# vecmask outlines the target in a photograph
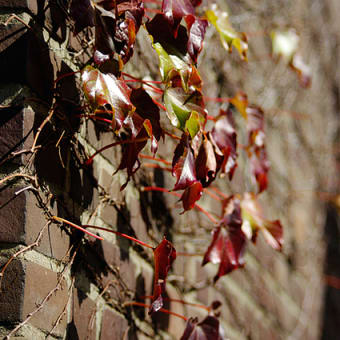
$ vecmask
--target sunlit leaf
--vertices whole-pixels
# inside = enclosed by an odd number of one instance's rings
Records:
[[[237,32],[233,29],[229,21],[229,16],[227,12],[222,11],[218,8],[216,4],[213,4],[210,9],[206,11],[206,15],[209,22],[210,22],[214,25],[220,36],[221,41],[223,46],[230,52],[232,51],[232,46],[234,46],[238,51],[242,60],[247,60],[247,56],[248,46],[246,34]]]
[[[255,243],[257,236],[258,232],[262,232],[265,239],[273,248],[280,251],[282,249],[283,241],[283,229],[281,224],[279,220],[271,221],[264,218],[262,208],[255,195],[251,193],[246,193],[241,201],[241,207],[243,222],[242,228],[248,237]]]
[[[176,37],[173,36],[172,29],[164,15],[158,13],[151,21],[146,24],[147,29],[152,38],[153,45],[159,57],[159,64],[162,80],[169,85],[173,81],[179,76],[181,80],[183,89],[187,92],[192,85],[197,89],[200,89],[202,81],[196,68],[192,63],[191,56],[192,52],[193,61],[197,59],[197,54],[200,50],[202,41],[197,37],[195,39],[195,34],[201,34],[205,31],[203,21],[195,31],[192,36],[188,38],[187,29],[183,26],[179,26]],[[188,53],[188,48],[192,51]],[[163,27],[160,31],[159,27]],[[201,33],[197,32],[201,29]]]
[[[178,87],[174,88],[167,88],[164,92],[164,103],[167,110],[167,114],[172,124],[173,125],[181,130],[190,132],[192,138],[196,135],[199,130],[199,127],[203,127],[205,123],[206,119],[206,112],[204,108],[204,103],[202,94],[198,91],[194,91],[188,94],[184,91],[182,87]],[[187,123],[188,119],[190,121]]]
[[[127,115],[135,110],[133,105],[130,100],[130,90],[124,82],[119,80],[113,74],[104,74],[91,66],[86,66],[82,71],[81,80],[82,78],[82,87],[85,95],[90,104],[95,109],[102,107],[112,113],[115,121],[117,131],[121,126],[123,121]]]
[[[164,238],[160,244],[154,249],[154,265],[155,269],[154,274],[154,284],[152,302],[149,313],[150,314],[157,311],[162,308],[163,304],[163,294],[165,293],[166,283],[166,279],[169,271],[173,262],[176,258],[176,251],[172,243]]]
[[[272,48],[272,54],[274,58],[281,58],[295,71],[298,76],[300,83],[302,87],[309,87],[311,84],[311,72],[310,67],[306,65],[298,51],[299,47],[299,37],[294,29],[288,29],[284,31],[275,31],[271,32]]]

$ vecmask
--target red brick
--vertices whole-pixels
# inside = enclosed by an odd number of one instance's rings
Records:
[[[78,339],[82,339],[95,340],[96,338],[96,303],[85,296],[83,297],[80,296],[84,293],[75,288],[73,293],[72,316],[72,320],[76,329],[76,334],[77,332]]]
[[[128,330],[128,323],[124,316],[114,311],[108,309],[104,309],[103,314],[102,320],[102,324],[100,336],[100,340],[120,340],[124,339],[124,336]]]
[[[57,286],[58,274],[32,262],[26,262],[26,274],[24,296],[23,312],[22,317],[25,318],[30,313],[35,310],[49,292]],[[50,331],[58,317],[62,312],[68,301],[68,292],[65,281],[63,281],[62,288],[53,294],[40,311],[33,316],[30,321],[31,324],[36,327],[46,331]],[[53,333],[56,335],[62,335],[66,327],[67,317],[65,315]]]
[[[5,274],[3,278],[0,296],[0,323],[11,323],[20,321],[22,318],[22,311],[24,296],[25,274],[25,267],[22,261],[15,260],[6,268]],[[1,268],[7,261],[7,258],[6,260],[2,258],[0,261]]]
[[[0,192],[0,205],[5,205],[0,210],[0,242],[11,243],[23,243],[27,245],[31,244],[35,242],[41,229],[43,228],[47,221],[42,210],[37,206],[37,202],[33,193],[28,190],[16,195],[15,193],[24,188],[20,186],[18,187],[10,187]],[[51,224],[44,232],[39,245],[36,250],[48,256],[60,259],[64,256],[68,249],[69,245],[69,237],[61,230],[59,226],[55,224]]]
[[[25,211],[26,199],[25,194],[23,194],[16,196],[15,193],[19,188],[7,188],[7,189],[0,191],[0,206],[2,207],[0,210],[0,242],[11,243],[19,243],[24,241],[25,227]]]

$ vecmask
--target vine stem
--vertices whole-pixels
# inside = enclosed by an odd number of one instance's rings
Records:
[[[151,249],[154,250],[155,248],[148,244],[133,237],[126,234],[115,231],[107,228],[90,225],[83,225],[84,228],[91,228],[106,231],[112,233],[130,240],[143,246]]]
[[[160,158],[155,158],[155,157],[143,154],[139,154],[140,157],[146,159],[152,160],[163,163],[166,165],[171,165],[171,162],[165,160]]]
[[[179,299],[167,298],[163,298],[164,301],[167,301],[180,303],[184,305],[187,305],[203,309],[210,313],[211,309],[211,308],[201,304],[193,303],[189,302]],[[150,296],[142,296],[141,299],[151,299],[154,297]]]
[[[60,217],[54,216],[52,216],[52,219],[56,220],[56,221],[64,223],[69,225],[91,236],[92,236],[97,239],[102,240],[103,240],[103,238],[92,233],[88,231],[82,227],[67,220]]]
[[[142,187],[141,191],[158,191],[162,192],[167,193],[176,197],[181,198],[181,195],[179,194],[164,188],[153,186],[149,186],[145,187]],[[214,224],[218,224],[218,221],[207,211],[199,205],[196,203],[195,202],[194,206],[196,209],[200,211],[208,217]]]
[[[85,162],[86,165],[90,165],[92,163],[95,156],[105,150],[115,146],[126,144],[136,143],[146,141],[148,140],[148,137],[144,137],[146,138],[142,138],[131,140],[120,141],[109,144],[98,150]]]
[[[151,83],[158,84],[162,84],[162,82],[158,81],[146,81],[135,77],[131,75],[124,72],[122,72],[122,75],[130,78],[134,81],[139,82],[145,85],[150,87],[151,88],[156,92],[160,94],[163,94],[164,91],[163,90],[156,87],[150,84]]]
[[[131,302],[126,302],[122,305],[125,306],[138,306],[148,308],[152,307],[148,304],[146,304],[141,302],[133,301],[129,301]],[[162,307],[159,311],[164,313],[178,317],[186,321],[188,320],[188,318],[182,315],[168,310],[163,308]]]

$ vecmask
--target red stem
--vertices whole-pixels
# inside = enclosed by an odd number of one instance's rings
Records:
[[[180,314],[173,312],[162,308],[158,310],[164,313],[176,316],[184,320],[185,321],[187,321],[189,319],[184,316]],[[139,306],[141,307],[150,308],[151,306],[147,304],[139,302],[133,301],[123,304],[126,306],[130,305]]]
[[[64,74],[56,78],[54,82],[55,84],[57,83],[64,78],[67,77],[71,76],[77,73],[78,73],[82,72],[80,70],[78,71],[72,72]]]
[[[156,92],[160,94],[163,94],[164,91],[163,90],[156,87],[150,84],[150,83],[161,84],[162,84],[162,82],[154,81],[145,81],[141,79],[139,79],[129,74],[122,72],[122,75],[125,76],[129,77],[135,81],[138,82],[140,82],[145,85],[150,87],[151,88]]]
[[[148,138],[146,137],[144,138],[143,138],[131,140],[120,141],[107,145],[94,153],[86,162],[86,165],[90,165],[92,163],[95,156],[105,150],[115,146],[126,144],[142,142],[148,140]]]
[[[154,103],[162,109],[162,110],[167,111],[165,106],[154,99],[152,99]]]
[[[221,198],[210,191],[210,190],[206,188],[202,189],[204,190],[204,192],[208,194],[211,198],[215,199],[215,200],[220,202],[221,200]]]
[[[81,115],[76,115],[76,117],[81,118],[86,118],[102,121],[112,124],[112,120],[106,119],[107,118],[98,117],[94,115],[79,114]]]
[[[142,241],[139,240],[135,238],[120,232],[105,228],[91,225],[85,225],[82,227],[89,228],[89,227],[91,228],[105,231],[116,234],[117,235],[128,239],[133,241],[134,242],[146,247],[154,250],[155,248],[150,245],[147,244]]]
[[[230,198],[228,197],[230,196],[226,195],[217,188],[215,187],[211,187],[210,189],[214,191],[218,194],[223,198],[225,199]]]
[[[148,159],[156,161],[161,162],[167,165],[171,165],[171,162],[165,160],[160,158],[155,158],[155,157],[143,154],[139,154],[140,157],[146,159]]]
[[[96,238],[96,239],[103,240],[103,238],[92,233],[83,228],[78,225],[71,222],[60,217],[55,216],[51,217],[56,221],[65,223],[79,230],[80,230],[85,233]]]
[[[164,131],[165,134],[172,138],[177,140],[181,140],[181,138],[177,136],[166,131]]]
[[[179,198],[182,196],[179,194],[164,188],[153,186],[147,186],[149,187],[144,187],[143,186],[142,191],[158,191],[170,194]],[[196,202],[193,206],[207,216],[214,224],[217,224],[218,222],[211,214],[199,205]]]

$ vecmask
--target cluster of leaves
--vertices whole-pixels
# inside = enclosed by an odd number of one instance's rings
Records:
[[[198,57],[202,49],[206,30],[210,22],[216,29],[225,48],[231,53],[232,45],[239,53],[242,60],[246,61],[248,47],[246,35],[235,31],[228,21],[228,14],[213,6],[202,17],[195,14],[201,0],[163,0],[161,8],[152,18],[146,17],[143,0],[72,0],[71,13],[75,23],[75,34],[87,27],[95,27],[95,48],[93,60],[95,66],[86,66],[81,73],[82,88],[90,108],[92,118],[107,122],[122,146],[123,154],[118,170],[126,169],[128,177],[123,189],[140,166],[139,155],[149,141],[152,154],[156,154],[160,140],[166,136],[167,132],[160,122],[160,108],[165,111],[170,122],[181,134],[173,153],[172,164],[172,173],[176,180],[173,191],[182,191],[180,198],[185,212],[192,209],[201,197],[204,189],[212,184],[220,174],[231,180],[237,167],[238,147],[234,115],[238,114],[244,119],[248,140],[242,148],[249,159],[251,173],[259,194],[267,188],[269,165],[265,147],[264,114],[261,108],[249,104],[246,94],[239,92],[231,99],[229,108],[220,110],[212,119],[212,128],[206,129],[208,116],[202,91],[202,82],[197,66]],[[280,221],[268,221],[263,216],[256,196],[253,192],[241,195],[232,195],[223,202],[221,217],[213,232],[212,241],[205,254],[202,265],[211,262],[220,265],[214,280],[244,265],[243,256],[247,240],[255,242],[258,232],[262,232],[268,243],[276,250],[281,250],[283,241]],[[157,88],[162,95],[162,105],[142,87],[127,86],[122,69],[132,56],[137,33],[143,24],[150,37],[150,43],[158,55],[160,73],[164,89]],[[150,313],[159,311],[163,305],[166,277],[176,256],[175,247],[165,238],[154,250],[155,274],[152,301]],[[189,319],[182,339],[221,339],[218,320],[211,315],[199,323],[194,319]]]

